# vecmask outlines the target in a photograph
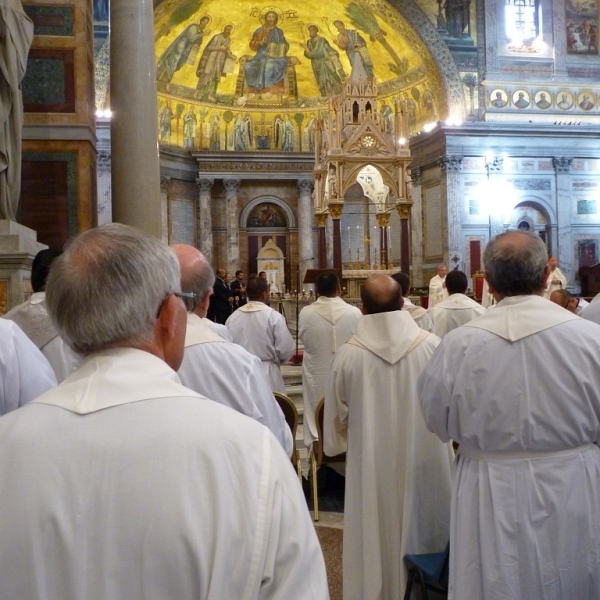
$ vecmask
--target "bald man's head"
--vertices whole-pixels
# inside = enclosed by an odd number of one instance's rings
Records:
[[[172,251],[174,252],[180,264],[181,282],[181,287],[182,291],[195,293],[197,297],[194,307],[193,313],[208,295],[210,297],[215,280],[215,275],[211,266],[203,254],[196,248],[192,246],[184,244],[176,244],[171,246]]]
[[[363,314],[373,314],[396,311],[402,309],[402,290],[399,284],[395,280],[388,276],[379,274],[370,276],[366,281],[361,290],[362,310]]]
[[[545,272],[548,256],[546,247],[542,239],[534,233],[522,231],[511,231],[499,235],[490,242],[484,251],[484,260],[486,277],[493,290],[501,296],[509,296],[541,294],[544,287]]]

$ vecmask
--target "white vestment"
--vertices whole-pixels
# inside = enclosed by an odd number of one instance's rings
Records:
[[[0,416],[16,409],[31,401],[41,394],[57,385],[55,374],[47,360],[19,327],[12,321],[0,319]]]
[[[239,344],[252,354],[261,359],[263,370],[271,386],[272,390],[285,394],[285,385],[280,370],[280,365],[288,361],[293,355],[295,348],[295,343],[289,331],[284,317],[279,313],[262,302],[251,301],[235,311],[227,320],[226,324],[233,336],[234,343]]]
[[[439,343],[439,338],[420,329],[407,312],[394,312],[363,316],[359,322],[355,337],[337,351],[332,366],[325,404],[324,425],[324,451],[333,456],[347,449],[346,486],[343,552],[343,600],[397,600],[403,597],[407,575],[402,562],[403,554],[437,552],[443,550],[448,540],[450,513],[452,449],[427,431],[420,411],[416,393],[417,378]]]
[[[552,271],[550,272],[547,283],[547,286],[544,291],[544,298],[549,299],[552,292],[559,289],[565,289],[567,285],[567,280],[558,267],[557,267]]]
[[[202,318],[202,322],[214,332],[216,333],[227,342],[233,342],[233,337],[231,333],[225,325],[218,323],[214,322],[207,318]]]
[[[216,401],[260,422],[271,430],[286,452],[291,458],[293,447],[291,431],[285,420],[284,416],[272,393],[261,366],[261,361],[240,346],[226,341],[205,325],[205,320],[193,314],[188,314],[184,358],[178,373],[183,385],[206,397]]]
[[[434,307],[428,310],[432,325],[430,331],[442,339],[448,332],[459,327],[486,312],[486,309],[470,298],[463,294],[456,293],[450,295],[449,298],[439,303]]]
[[[299,316],[299,337],[304,346],[304,352],[302,366],[302,385],[304,408],[303,427],[305,444],[309,447],[318,437],[315,416],[317,404],[324,397],[333,357],[338,348],[354,335],[361,313],[359,309],[350,305],[338,297],[332,298],[321,296],[313,303],[303,308]]]
[[[425,310],[422,306],[418,306],[412,303],[412,302],[408,297],[403,297],[403,303],[402,310],[408,312],[418,326],[422,329],[429,331],[431,327],[431,321],[426,309]]]
[[[118,348],[92,355],[58,387],[0,420],[2,513],[0,521],[0,598],[64,600],[258,600],[292,598],[322,600],[328,598],[326,575],[322,555],[299,483],[283,450],[269,431],[255,421],[186,389],[165,362],[141,350]]]
[[[452,439],[460,444],[453,481],[450,562],[450,599],[572,600],[599,600],[600,594],[600,450],[597,446],[600,429],[600,326],[589,323],[539,296],[505,297],[495,308],[446,336],[419,379],[419,396],[427,427],[445,441]]]
[[[17,306],[2,317],[14,321],[37,347],[47,359],[54,371],[58,383],[62,382],[68,375],[77,369],[83,360],[82,356],[72,351],[60,336],[51,321],[45,305],[45,292],[35,292],[27,302]]]
[[[581,313],[581,318],[600,324],[600,302],[593,300]]]
[[[436,274],[430,281],[429,286],[429,300],[428,309],[434,306],[449,297],[446,289],[444,285],[445,281],[445,277],[443,278]]]

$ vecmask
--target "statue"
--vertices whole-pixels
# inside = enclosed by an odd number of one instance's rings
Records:
[[[32,22],[25,13],[19,0],[1,0],[0,5],[0,218],[15,221],[20,194],[21,178],[21,141],[23,118],[23,106],[21,88],[21,83],[26,73],[27,57],[33,38],[34,27]]]

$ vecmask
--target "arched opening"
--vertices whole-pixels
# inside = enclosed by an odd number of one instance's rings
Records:
[[[352,108],[352,113],[353,123],[358,123],[359,111],[359,106],[357,102],[354,102]]]

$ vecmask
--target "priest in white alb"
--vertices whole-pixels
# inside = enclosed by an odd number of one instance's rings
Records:
[[[558,267],[558,262],[556,258],[549,258],[548,264],[550,271],[544,292],[544,297],[549,299],[552,292],[558,289],[565,289],[567,285],[567,279]]]
[[[33,260],[31,274],[32,296],[25,302],[13,308],[3,318],[14,321],[37,347],[47,359],[55,373],[58,383],[62,382],[69,374],[76,370],[84,358],[72,351],[62,339],[51,321],[45,305],[45,286],[52,262],[61,255],[62,251],[46,249],[39,252]]]
[[[328,591],[324,560],[298,479],[283,449],[266,427],[181,385],[177,372],[183,356],[187,321],[177,259],[161,241],[128,226],[112,224],[89,230],[73,240],[53,266],[48,280],[46,300],[49,312],[61,336],[86,359],[80,367],[55,388],[0,419],[2,514],[0,521],[0,599],[93,600],[328,600]]]
[[[402,560],[406,553],[442,552],[448,541],[450,514],[452,447],[427,431],[419,407],[416,392],[417,379],[439,343],[439,338],[418,327],[408,313],[401,310],[401,288],[393,279],[384,275],[374,275],[367,280],[362,289],[362,314],[355,336],[338,350],[333,361],[325,402],[324,423],[324,450],[329,456],[347,451],[343,554],[343,600],[397,600],[403,597],[407,576]]]
[[[237,310],[228,318],[226,324],[232,335],[234,343],[239,344],[262,361],[263,370],[268,380],[272,390],[285,394],[285,385],[280,369],[280,365],[288,361],[293,355],[295,348],[295,343],[289,331],[284,316],[269,307],[270,295],[268,281],[261,277],[255,277],[248,282],[246,291],[248,299],[248,303]]]
[[[198,393],[257,420],[271,430],[288,455],[292,456],[293,444],[291,431],[263,373],[261,361],[237,344],[227,342],[210,328],[211,321],[205,318],[209,305],[215,279],[214,271],[202,253],[191,245],[179,244],[171,246],[180,263],[182,291],[195,293],[195,297],[189,302],[184,356],[182,364],[178,371],[182,384]]]
[[[304,408],[303,422],[304,440],[307,447],[319,438],[315,420],[315,411],[320,400],[324,397],[332,361],[338,348],[354,335],[361,313],[359,309],[345,302],[341,297],[341,289],[339,280],[335,272],[319,273],[315,283],[317,300],[301,310],[299,317],[299,337],[304,346],[304,352],[302,366],[302,385]]]
[[[433,307],[434,306],[448,297],[447,291],[445,287],[445,280],[447,272],[447,267],[443,264],[439,264],[437,270],[437,274],[432,277],[429,283],[429,299],[428,308]]]
[[[453,479],[449,589],[449,600],[484,599],[547,600],[600,599],[600,343],[600,326],[586,321],[541,297],[550,272],[545,244],[535,233],[512,231],[500,235],[488,244],[484,254],[488,286],[498,302],[494,309],[446,335],[419,379],[419,397],[427,426],[445,442],[451,439],[460,444]]]
[[[0,416],[23,406],[43,393],[57,385],[56,377],[48,361],[19,327],[12,321],[0,319]]]
[[[442,338],[450,331],[459,327],[486,312],[486,309],[472,299],[465,295],[468,287],[468,281],[465,273],[458,270],[452,270],[446,277],[445,281],[447,290],[449,297],[428,310],[431,323],[430,331],[439,337]]]

